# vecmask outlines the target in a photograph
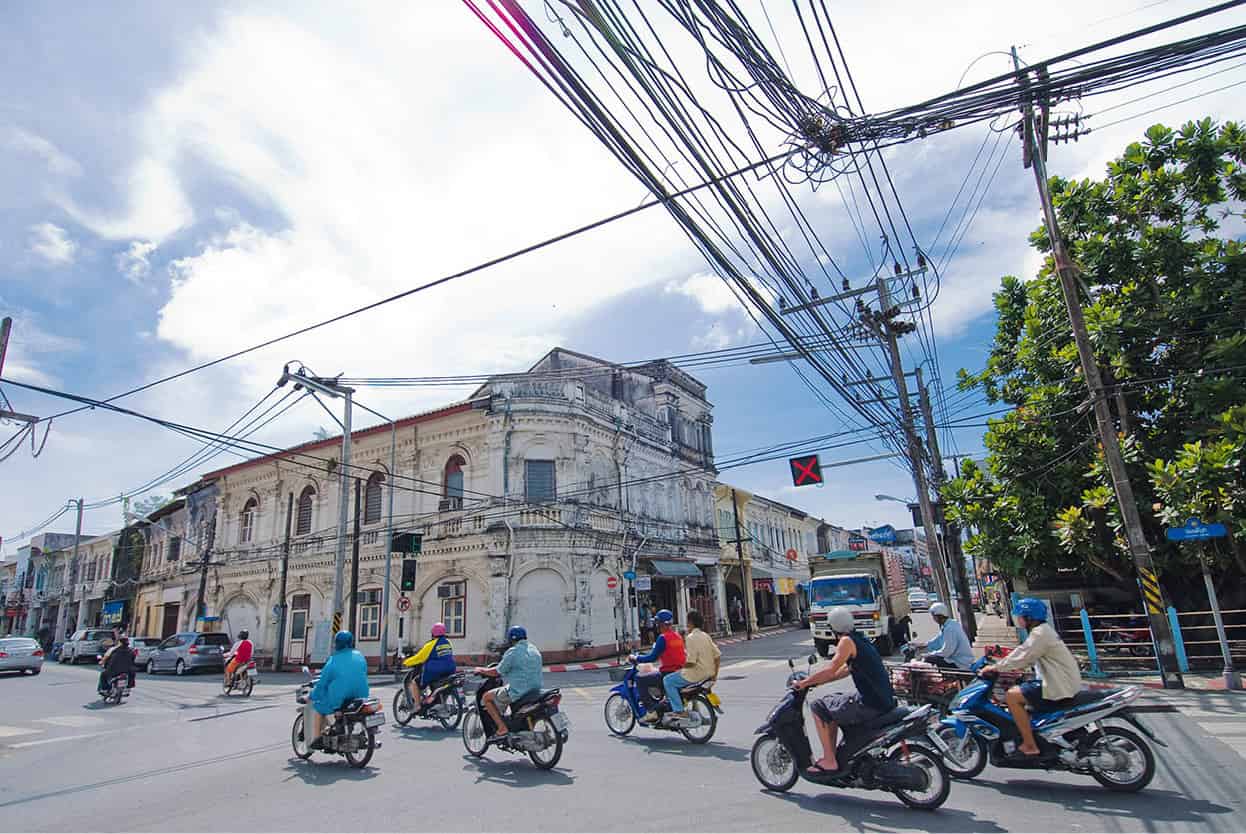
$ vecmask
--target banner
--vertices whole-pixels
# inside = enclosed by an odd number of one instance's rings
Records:
[[[107,601],[103,606],[100,618],[100,624],[103,626],[110,626],[115,627],[120,626],[124,618],[125,604],[124,600]]]
[[[796,579],[781,577],[776,580],[777,585],[776,592],[781,595],[792,594],[796,592]]]
[[[773,580],[768,578],[762,579],[753,579],[754,590],[763,591],[773,591]]]

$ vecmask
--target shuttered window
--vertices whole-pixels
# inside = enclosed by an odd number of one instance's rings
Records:
[[[369,477],[366,487],[365,493],[364,524],[376,523],[381,519],[382,511],[382,486],[385,480],[384,473],[375,472]]]
[[[525,496],[528,501],[540,503],[553,502],[555,498],[555,461],[543,460],[527,460],[525,464]]]
[[[313,505],[315,496],[315,488],[308,485],[302,492],[298,500],[296,531],[296,535],[304,535],[311,531]]]
[[[258,502],[255,498],[251,498],[246,501],[241,514],[240,523],[239,543],[244,544],[251,543],[253,536],[255,516],[258,506]]]

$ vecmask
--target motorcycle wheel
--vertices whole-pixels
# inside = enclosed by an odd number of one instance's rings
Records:
[[[604,707],[604,715],[606,726],[611,733],[620,736],[627,736],[636,725],[636,719],[630,705],[624,697],[618,693],[613,693],[608,697]]]
[[[704,744],[711,740],[716,731],[717,719],[717,714],[713,707],[703,695],[698,695],[688,701],[685,705],[685,711],[695,711],[702,721],[696,728],[681,728],[680,732],[688,741],[698,744]]]
[[[534,722],[533,732],[538,734],[552,736],[554,740],[553,744],[541,750],[533,750],[528,753],[533,764],[538,768],[544,770],[549,770],[556,766],[561,757],[564,746],[562,735],[553,724],[550,718],[544,717]]]
[[[463,695],[454,689],[447,689],[439,696],[438,701],[443,713],[436,718],[444,730],[451,731],[457,729],[462,719],[464,707]]]
[[[937,731],[938,736],[950,752],[942,758],[951,779],[972,779],[982,772],[989,760],[988,746],[986,741],[967,731],[965,738],[958,738],[954,729],[950,727],[940,727]]]
[[[243,690],[242,693],[244,697],[250,697],[254,687],[254,680],[248,675],[242,685]]]
[[[791,789],[798,780],[799,774],[796,761],[786,747],[776,736],[767,734],[758,738],[754,744],[750,756],[750,761],[754,774],[760,783],[768,790],[782,793]]]
[[[469,710],[462,720],[461,729],[463,744],[468,753],[474,757],[482,757],[488,748],[488,740],[480,713],[474,708]]]
[[[358,751],[345,750],[344,755],[350,765],[356,768],[363,768],[368,764],[374,753],[376,744],[375,731],[361,721],[354,721],[348,728],[348,736],[354,736],[360,741],[362,749]]]
[[[406,726],[412,720],[416,713],[414,705],[408,707],[408,697],[404,684],[395,694],[393,705],[393,712],[395,719],[399,725]]]
[[[1132,731],[1119,726],[1108,726],[1091,738],[1092,757],[1101,748],[1110,746],[1115,747],[1130,760],[1130,767],[1124,771],[1113,770],[1108,771],[1092,765],[1092,776],[1103,786],[1113,791],[1130,793],[1140,791],[1148,785],[1154,776],[1155,768],[1155,759],[1149,745],[1138,735]]]
[[[304,734],[304,716],[301,710],[294,720],[291,737],[292,746],[294,753],[299,759],[304,760],[310,759],[312,752]]]
[[[910,807],[923,810],[934,810],[941,806],[946,800],[950,792],[951,782],[948,772],[941,759],[936,753],[921,745],[907,744],[907,756],[903,748],[897,750],[891,755],[891,759],[921,768],[927,774],[928,786],[920,791],[907,788],[899,788],[894,791],[898,798]]]

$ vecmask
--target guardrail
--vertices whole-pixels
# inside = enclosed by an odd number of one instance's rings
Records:
[[[1083,608],[1076,616],[1058,618],[1058,626],[1064,640],[1089,677],[1101,677],[1158,673],[1158,668],[1154,640],[1149,624],[1138,625],[1131,621],[1146,619],[1139,614],[1091,615]],[[1185,672],[1222,669],[1227,664],[1217,636],[1212,611],[1180,611],[1170,606],[1166,613],[1173,633],[1179,670]],[[1221,610],[1230,654],[1235,664],[1246,662],[1246,609]]]

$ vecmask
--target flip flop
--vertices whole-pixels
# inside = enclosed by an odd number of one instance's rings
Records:
[[[830,769],[826,769],[815,763],[806,769],[806,774],[814,776],[823,775],[833,775],[840,772],[840,768]]]

